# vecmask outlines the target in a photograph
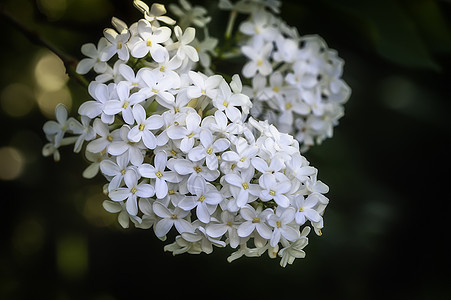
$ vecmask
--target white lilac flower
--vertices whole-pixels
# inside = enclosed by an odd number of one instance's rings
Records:
[[[247,237],[251,235],[255,231],[262,237],[266,239],[270,239],[272,235],[272,231],[266,222],[267,218],[274,212],[269,208],[262,211],[260,210],[255,210],[251,205],[246,205],[240,209],[240,215],[245,221],[238,227],[237,232],[240,237]]]
[[[195,35],[195,29],[191,27],[186,28],[184,33],[179,26],[174,27],[174,32],[178,40],[177,45],[177,57],[183,60],[187,58],[196,63],[199,59],[198,53],[194,47],[189,45],[194,39]]]
[[[131,51],[131,55],[137,58],[141,58],[145,56],[149,53],[155,61],[159,62],[164,59],[164,48],[161,44],[165,42],[170,38],[171,32],[170,28],[166,27],[154,27],[146,20],[140,20],[138,23],[138,31],[140,39],[139,41],[135,43]]]
[[[173,94],[168,91],[173,88],[178,88],[180,84],[180,80],[177,76],[176,78],[171,77],[171,80],[168,80],[157,71],[157,72],[146,69],[142,71],[141,77],[147,86],[141,90],[137,93],[147,98],[155,97],[155,98],[161,105],[165,106],[166,103],[171,104],[175,99]]]
[[[227,244],[225,242],[215,239],[207,235],[204,228],[200,226],[198,226],[195,230],[194,232],[183,232],[181,235],[183,238],[185,240],[192,243],[199,243],[201,250],[207,254],[210,254],[213,250],[213,244],[217,247],[223,247]]]
[[[185,219],[189,215],[189,211],[186,211],[178,207],[171,209],[165,206],[160,202],[156,201],[153,205],[153,211],[160,219],[155,225],[154,229],[157,237],[161,238],[165,236],[170,230],[174,226],[179,233],[195,231],[191,223]]]
[[[246,204],[251,202],[257,199],[260,194],[261,190],[258,184],[250,183],[253,178],[255,173],[254,167],[243,168],[242,171],[236,174],[227,174],[224,176],[224,180],[231,185],[230,189],[232,194],[236,200],[236,205],[240,208],[244,207]]]
[[[211,216],[216,209],[217,205],[222,201],[222,196],[214,186],[197,176],[192,186],[191,190],[192,196],[185,196],[178,204],[179,207],[185,210],[189,211],[196,208],[196,215],[199,220],[204,223],[210,223]]]
[[[274,46],[270,43],[266,43],[264,46],[258,49],[250,46],[242,46],[241,49],[244,55],[250,59],[244,66],[242,71],[243,75],[247,78],[252,78],[258,73],[264,76],[269,75],[273,70],[270,62],[269,57]]]
[[[87,74],[92,68],[97,73],[101,73],[105,72],[107,67],[107,63],[101,60],[101,55],[104,49],[108,44],[107,38],[102,37],[99,40],[97,47],[92,43],[84,44],[81,48],[81,52],[88,58],[81,59],[76,68],[76,72],[79,74]]]
[[[289,241],[293,241],[297,240],[300,236],[299,231],[294,228],[289,224],[294,220],[295,214],[295,208],[291,207],[284,209],[280,206],[276,209],[276,213],[269,216],[267,222],[273,229],[272,235],[270,240],[270,244],[273,248],[277,245],[282,237]]]
[[[128,214],[136,216],[138,212],[137,197],[146,198],[151,197],[155,194],[155,190],[153,186],[142,182],[138,183],[138,175],[133,171],[129,172],[126,172],[124,176],[124,182],[127,187],[122,187],[111,190],[108,194],[111,200],[118,202],[119,201],[126,201],[126,207]]]
[[[205,129],[200,131],[199,137],[200,143],[199,145],[191,149],[188,153],[188,158],[194,161],[198,161],[205,158],[207,167],[212,170],[216,170],[218,167],[218,158],[217,156],[219,152],[222,152],[229,148],[231,142],[225,138],[219,138],[215,140],[213,135],[210,131]]]
[[[130,160],[133,165],[137,166],[141,165],[144,159],[143,150],[145,149],[145,145],[141,142],[135,143],[128,139],[128,134],[130,129],[126,124],[120,128],[120,139],[114,141],[109,145],[108,149],[108,153],[115,156],[121,155],[125,153],[128,153]]]
[[[145,96],[143,94],[137,93],[130,94],[130,90],[126,82],[120,82],[116,88],[117,93],[119,100],[110,100],[105,103],[104,112],[109,115],[115,115],[121,113],[123,119],[126,123],[130,125],[134,123],[134,117],[132,111],[133,105],[141,102],[145,100]]]
[[[310,197],[305,198],[301,195],[297,195],[293,200],[295,204],[295,208],[297,208],[295,215],[295,219],[297,224],[302,225],[308,220],[312,222],[319,222],[322,218],[320,214],[314,209],[317,204],[318,200],[314,197]]]
[[[116,32],[114,29],[108,28],[104,30],[104,35],[110,44],[103,48],[100,57],[101,61],[107,61],[111,59],[117,53],[120,60],[124,61],[128,61],[130,54],[126,44],[130,38],[130,34],[128,30],[124,30],[120,33]]]
[[[241,223],[237,217],[238,215],[234,213],[224,210],[221,214],[220,219],[217,223],[215,222],[211,222],[207,225],[206,230],[207,235],[213,238],[219,238],[223,236],[223,235],[227,233],[228,242],[232,248],[236,248],[239,244],[241,239],[238,235],[237,230],[238,227]]]
[[[196,113],[189,113],[186,117],[186,126],[172,126],[167,129],[167,133],[170,138],[174,140],[180,140],[180,150],[186,153],[192,149],[194,145],[195,139],[199,137],[199,134],[201,130],[200,123],[202,118]]]
[[[129,172],[136,172],[134,166],[129,165],[129,156],[127,152],[123,154],[115,157],[115,161],[111,160],[105,159],[100,162],[100,168],[103,174],[110,177],[110,182],[108,186],[108,191],[111,191],[115,189],[120,187],[126,173]]]
[[[169,8],[179,19],[178,23],[181,28],[184,29],[191,25],[198,27],[202,27],[206,26],[206,24],[210,22],[211,18],[210,16],[206,16],[207,11],[204,7],[198,6],[192,6],[188,1],[184,0],[179,0],[180,7],[175,4],[169,4]]]
[[[43,146],[43,155],[60,159],[59,147],[74,144],[74,151],[78,152],[86,145],[84,153],[90,164],[81,175],[90,179],[100,172],[104,180],[103,191],[110,199],[102,202],[106,211],[117,214],[119,224],[126,229],[131,224],[140,229],[152,229],[158,238],[165,240],[172,230],[176,232],[175,240],[163,248],[175,254],[187,253],[192,254],[211,253],[215,247],[229,246],[237,250],[228,257],[229,262],[243,256],[258,257],[266,253],[272,258],[279,256],[282,267],[305,255],[303,249],[308,243],[307,235],[311,227],[319,236],[324,225],[323,216],[329,200],[325,195],[329,188],[316,177],[318,172],[300,152],[332,135],[334,126],[343,114],[343,104],[351,92],[341,78],[343,62],[318,36],[301,36],[275,15],[279,1],[241,0],[233,4],[227,1],[219,2],[231,9],[231,18],[226,30],[226,39],[233,50],[223,49],[216,38],[210,36],[206,26],[210,19],[205,10],[192,6],[185,0],[180,1],[181,8],[173,8],[185,23],[177,23],[165,15],[167,9],[161,4],[153,4],[150,8],[142,1],[134,0],[134,4],[143,14],[143,18],[130,26],[116,18],[112,18],[113,29],[106,29],[96,46],[88,43],[81,48],[86,56],[76,68],[80,74],[97,73],[87,88],[92,100],[83,102],[78,109],[78,118],[69,117],[66,108],[61,105],[56,108],[56,121],[48,121],[43,127],[48,143]],[[248,59],[241,71],[246,79],[242,82],[239,74],[218,75],[216,62],[234,57],[239,53]],[[230,34],[239,11],[250,15],[242,24],[234,27],[241,31],[239,45]],[[287,133],[292,126],[299,141]],[[255,117],[266,116],[267,120],[262,121],[249,117],[249,113]],[[196,31],[191,25],[204,28]]]
[[[277,181],[275,176],[272,174],[266,173],[261,175],[259,179],[259,183],[262,190],[261,191],[259,197],[264,201],[274,200],[278,205],[285,208],[289,206],[290,202],[288,197],[284,194],[290,191],[291,187],[291,183],[287,180],[283,181]]]
[[[163,4],[153,3],[150,9],[149,8],[143,1],[138,0],[134,0],[134,6],[143,13],[146,20],[152,23],[156,23],[156,22],[160,21],[169,25],[171,25],[175,24],[175,20],[174,20],[167,16],[163,15],[166,14],[166,10]]]
[[[159,115],[152,115],[146,118],[146,113],[144,108],[139,104],[133,105],[132,113],[136,123],[136,125],[129,131],[128,136],[129,140],[136,143],[141,140],[148,149],[155,149],[157,143],[157,139],[152,131],[159,129],[164,125],[163,117]]]
[[[110,133],[110,129],[109,129],[107,124],[103,123],[99,118],[96,118],[93,123],[93,130],[97,136],[97,138],[91,141],[87,145],[87,150],[93,153],[99,153],[103,151],[108,151],[108,147],[114,140],[118,140],[120,137],[118,128]]]
[[[301,235],[299,239],[285,247],[278,252],[278,254],[281,258],[280,265],[285,268],[287,264],[292,264],[296,258],[304,258],[306,254],[303,250],[304,247],[308,244],[308,240],[307,236],[310,231],[310,227],[305,227],[301,233]]]
[[[68,114],[67,109],[63,104],[58,104],[55,110],[56,121],[51,120],[46,122],[43,127],[43,130],[47,137],[53,136],[53,144],[57,149],[61,143],[66,132],[69,128],[69,124],[71,123],[72,119],[68,118]]]
[[[164,151],[160,151],[155,155],[154,162],[155,167],[146,163],[141,165],[138,169],[141,176],[146,178],[150,178],[155,180],[155,190],[157,198],[160,199],[164,198],[168,193],[168,186],[167,182],[175,183],[180,181],[177,175],[174,171],[166,171],[167,157],[166,153]]]

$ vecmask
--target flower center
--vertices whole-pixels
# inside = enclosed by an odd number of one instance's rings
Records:
[[[281,225],[280,221],[276,221],[276,227],[279,228],[281,227]]]
[[[213,153],[213,149],[210,147],[208,147],[208,149],[206,151],[207,154],[211,155]]]
[[[276,192],[274,190],[270,190],[269,193],[269,195],[274,196],[275,196]]]
[[[299,207],[299,212],[303,212],[304,211],[304,207],[300,206],[302,207]]]
[[[261,66],[263,63],[263,61],[262,60],[258,60],[257,62],[257,66]]]
[[[124,43],[121,42],[117,43],[117,48],[118,50],[122,49],[123,45],[123,44]]]
[[[177,214],[172,214],[171,217],[173,219],[177,219]]]
[[[275,86],[274,85],[273,90],[274,92],[278,93],[280,91],[279,87]]]
[[[124,103],[122,107],[124,109],[125,109],[129,106],[129,102],[128,101],[124,101]]]
[[[122,169],[120,173],[123,175],[125,175],[126,171],[125,169]]]
[[[239,160],[242,162],[244,162],[247,158],[244,156]]]
[[[291,103],[287,103],[286,102],[285,107],[287,110],[291,108],[292,106],[292,104]]]
[[[200,166],[196,166],[195,168],[194,166],[194,170],[198,173],[199,173],[203,170],[202,169]]]
[[[206,197],[203,195],[202,194],[199,198],[199,201],[202,202],[204,201]]]
[[[148,47],[152,47],[152,42],[149,38],[146,42],[146,46]]]
[[[113,141],[113,137],[110,135],[108,135],[107,138],[108,141],[112,142]]]
[[[158,171],[154,174],[159,178],[160,178],[164,175],[159,171]]]
[[[252,221],[252,223],[259,223],[260,222],[260,218],[254,217]]]
[[[139,126],[139,130],[142,131],[144,130],[145,126],[144,124],[140,124]]]
[[[245,189],[245,190],[249,188],[248,184],[245,182],[243,183],[242,184],[243,189]]]
[[[223,103],[223,106],[228,107],[229,103],[225,100]]]
[[[157,89],[153,88],[152,89],[152,93],[157,94],[159,91]]]
[[[193,136],[195,135],[194,132],[192,132],[188,135],[186,136],[189,138],[195,137]]]
[[[165,66],[161,66],[160,68],[160,72],[164,72],[165,70]]]
[[[138,191],[137,190],[134,186],[131,190],[131,193],[134,194]]]

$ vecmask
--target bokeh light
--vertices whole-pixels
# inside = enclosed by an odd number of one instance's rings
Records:
[[[21,117],[25,116],[31,112],[35,105],[35,102],[33,92],[29,86],[24,84],[18,83],[12,83],[4,88],[1,92],[0,97],[1,108],[2,108],[4,112],[13,117]]]
[[[25,160],[21,152],[15,148],[11,147],[0,147],[0,180],[13,180],[18,178],[21,174],[23,170]]]
[[[64,14],[66,12],[67,6],[67,1],[65,0],[37,0],[37,4],[40,11],[48,17],[52,21],[60,19]]]
[[[64,87],[69,78],[66,73],[65,67],[63,63],[60,58],[51,52],[47,51],[42,54],[38,58],[34,71],[35,79],[40,89],[47,91],[58,91]]]
[[[50,119],[55,119],[55,110],[56,106],[60,103],[64,104],[69,111],[72,106],[72,98],[69,90],[66,86],[56,91],[40,91],[36,93],[37,101],[39,108],[44,116]]]
[[[18,222],[13,232],[12,239],[12,244],[14,251],[17,255],[25,256],[29,256],[39,251],[42,247],[44,243],[45,235],[45,229],[42,222],[39,218],[31,216],[26,218],[22,221]]]

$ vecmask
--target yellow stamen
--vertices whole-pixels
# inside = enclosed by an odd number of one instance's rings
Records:
[[[290,103],[286,103],[285,107],[287,110],[291,108],[292,106],[292,104]]]
[[[134,186],[131,190],[131,193],[134,194],[138,191],[137,190]]]
[[[171,190],[168,190],[168,194],[171,195],[175,194],[175,192],[172,188]]]
[[[161,72],[164,72],[165,70],[165,66],[161,66],[160,69]]]
[[[242,162],[243,162],[248,158],[244,157],[243,157],[239,160]]]
[[[195,134],[193,132],[188,135],[186,136],[189,138],[195,137],[194,136]]]
[[[121,172],[122,175],[125,175],[126,171],[125,169],[122,169]]]
[[[281,224],[280,221],[276,221],[276,224],[277,228],[280,228]]]
[[[154,174],[159,178],[160,178],[164,175],[159,171],[158,171]]]
[[[144,124],[140,124],[139,126],[139,130],[142,131],[144,130],[145,126]]]
[[[108,135],[107,138],[108,141],[112,142],[113,141],[113,137],[110,135]]]
[[[254,217],[252,221],[252,223],[259,223],[260,222],[260,218]]]
[[[176,154],[178,153],[174,150],[171,150],[170,153],[174,156],[178,155]]]
[[[125,101],[123,105],[123,109],[125,109],[129,106],[129,102],[127,101]]]
[[[226,101],[224,101],[223,104],[225,107],[228,107],[229,103]]]
[[[196,166],[195,168],[194,166],[194,170],[198,173],[200,173],[202,170],[200,166]]]
[[[153,88],[152,91],[153,93],[157,94],[159,91],[157,89]]]
[[[270,190],[269,193],[269,195],[274,196],[275,196],[276,192],[274,190]]]
[[[171,218],[173,219],[177,219],[177,214],[172,214]]]
[[[122,49],[123,45],[123,44],[124,43],[120,42],[117,44],[117,48],[118,50]]]
[[[203,195],[202,194],[199,198],[199,201],[202,202],[204,201],[206,197]]]
[[[261,66],[263,63],[263,61],[262,60],[258,60],[257,62],[257,66]]]
[[[245,190],[249,188],[248,184],[246,182],[242,184],[243,188],[244,190],[245,188]]]
[[[211,155],[213,152],[213,150],[210,146],[206,151],[207,154]]]
[[[153,46],[152,45],[152,42],[149,38],[146,42],[146,46],[149,47]]]
[[[273,91],[277,93],[280,91],[279,87],[275,86],[274,88],[273,86]]]
[[[303,207],[299,207],[299,212],[303,212],[304,210],[304,208]]]

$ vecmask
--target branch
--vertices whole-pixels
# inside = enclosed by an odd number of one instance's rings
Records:
[[[38,32],[28,28],[17,19],[4,9],[0,7],[0,16],[10,23],[14,27],[19,31],[31,42],[36,45],[46,48],[52,52],[59,57],[62,61],[66,69],[68,76],[76,81],[85,87],[89,85],[88,81],[81,75],[75,72],[78,60],[71,56],[63,52],[42,38]]]

